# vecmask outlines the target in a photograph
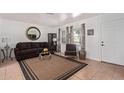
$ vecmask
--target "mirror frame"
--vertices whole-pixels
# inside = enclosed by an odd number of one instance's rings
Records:
[[[41,34],[40,30],[36,27],[32,26],[30,27],[26,30],[26,35],[29,40],[38,40],[40,38]],[[28,36],[28,32],[32,29],[36,29],[38,31],[39,35],[36,39],[30,38]]]

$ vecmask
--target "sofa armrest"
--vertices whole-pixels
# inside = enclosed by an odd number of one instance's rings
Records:
[[[15,53],[17,51],[19,51],[19,48],[14,48]]]
[[[18,50],[19,52],[19,48],[14,48],[14,53],[16,57]]]

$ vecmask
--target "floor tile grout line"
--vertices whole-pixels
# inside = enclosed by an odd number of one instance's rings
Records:
[[[98,71],[91,77],[90,81],[91,79],[92,81],[95,76],[99,71]]]
[[[73,77],[75,77],[79,79],[80,81],[81,79],[75,75],[74,74],[71,78],[70,76],[70,80],[74,80]]]
[[[82,79],[76,76],[74,77],[76,77],[80,80]]]
[[[89,76],[88,79],[85,80],[92,80],[93,78],[96,74],[96,73],[100,72],[98,71],[90,78]],[[76,77],[80,78],[81,79],[80,77],[76,75]],[[86,71],[86,69],[83,70]],[[80,72],[79,71],[79,73],[80,73]]]
[[[19,69],[19,73],[21,74],[21,78],[24,80],[26,80],[20,67],[19,63],[17,61],[17,66]]]
[[[114,80],[114,77],[116,73],[115,73],[118,68],[115,68],[113,73],[112,80]]]
[[[87,79],[82,79],[78,76],[75,77],[77,77],[81,80],[91,80],[89,78]]]
[[[6,79],[7,67],[5,67],[5,69],[4,80],[6,80]]]

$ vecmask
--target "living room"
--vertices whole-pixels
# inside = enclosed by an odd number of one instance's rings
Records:
[[[124,14],[112,13],[114,14],[94,13],[0,13],[0,29],[1,55],[0,72],[1,74],[0,79],[5,80],[16,80],[20,79],[22,80],[29,79],[27,80],[34,79],[47,80],[58,79],[85,80],[89,80],[93,79],[98,80],[124,80],[123,67],[124,63],[123,62],[123,45],[121,42],[123,39],[122,33],[123,35]],[[71,60],[83,63],[79,65],[75,71],[72,71],[71,65],[63,63],[63,71],[62,69],[54,75],[52,73],[58,70],[55,65],[54,70],[51,63],[57,59],[59,61],[66,60],[63,57],[69,59],[65,61]],[[28,61],[32,61],[33,65],[31,71],[26,72],[24,69],[28,68],[22,66],[26,64],[22,64],[24,60]],[[51,64],[52,69],[49,69],[48,72],[44,69],[38,69],[41,67],[38,65],[46,65],[47,66]],[[48,57],[44,57],[42,51],[49,52]],[[33,64],[40,56],[39,64]],[[29,76],[25,73],[31,73],[35,73],[35,74]],[[64,70],[68,65],[71,69]],[[71,53],[67,51],[75,48]],[[62,64],[60,67],[56,64],[58,68],[62,68]],[[49,73],[48,76],[44,74],[45,73]],[[44,43],[48,41],[48,45]],[[65,75],[62,73],[67,73],[69,74]],[[41,72],[41,70],[45,71],[47,72]],[[51,60],[48,59],[49,55]],[[40,18],[43,21],[39,21]],[[32,32],[34,36],[31,36]],[[115,42],[117,45],[119,46],[115,46]],[[68,43],[70,46],[67,47]],[[29,50],[29,52],[24,52]],[[58,58],[61,56],[62,58]],[[61,71],[61,75],[59,75]],[[34,75],[35,77],[31,77]],[[31,72],[33,70],[35,71]]]
[[[48,93],[62,93],[66,92],[73,93],[97,93],[101,92],[104,93],[108,92],[117,93],[117,92],[122,93],[124,92],[123,88],[124,72],[124,46],[123,42],[124,26],[124,11],[123,0],[1,0],[0,3],[0,92],[7,93],[21,93],[25,92],[30,93],[39,93],[43,92]]]

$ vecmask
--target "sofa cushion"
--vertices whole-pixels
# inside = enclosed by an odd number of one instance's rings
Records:
[[[66,50],[65,55],[72,55],[77,56],[77,55],[76,51],[67,51]]]
[[[18,55],[25,55],[35,53],[37,52],[37,49],[29,49],[25,50],[22,50],[17,52]]]
[[[40,46],[41,45],[37,42],[33,42],[35,43],[31,43],[31,48],[39,48]]]
[[[76,51],[76,45],[74,44],[66,44],[66,51]]]
[[[40,53],[43,51],[43,48],[39,48],[37,49],[39,54]]]
[[[26,42],[22,43],[19,43],[15,46],[21,50],[30,49],[31,47],[31,43],[27,43]]]
[[[46,42],[41,42],[40,45],[41,48],[48,48],[48,43]]]

